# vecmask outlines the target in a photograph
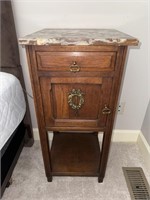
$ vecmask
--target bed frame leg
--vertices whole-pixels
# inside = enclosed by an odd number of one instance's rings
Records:
[[[31,126],[29,124],[25,124],[26,133],[25,136],[25,142],[24,146],[29,147],[31,147],[32,146],[34,142],[32,130],[31,131]]]
[[[13,182],[12,177],[11,177],[7,183],[6,187],[8,188],[11,184],[12,185]]]

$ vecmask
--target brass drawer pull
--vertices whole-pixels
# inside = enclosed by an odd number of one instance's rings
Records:
[[[79,110],[82,106],[84,103],[84,99],[83,95],[84,93],[79,89],[75,90],[77,89],[72,89],[72,92],[71,90],[68,96],[68,103],[71,108],[75,110]]]
[[[74,61],[72,65],[70,67],[70,71],[75,73],[80,71],[80,66],[76,64],[78,63],[75,61]]]
[[[105,106],[102,110],[102,114],[104,115],[108,114],[106,115],[111,114],[111,110],[105,105]]]

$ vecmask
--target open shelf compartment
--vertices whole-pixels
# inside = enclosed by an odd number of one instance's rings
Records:
[[[54,135],[52,143],[51,152],[52,170],[52,174],[56,176],[87,176],[98,176],[99,167],[100,155],[100,148],[98,138],[98,133],[68,133],[55,132]]]

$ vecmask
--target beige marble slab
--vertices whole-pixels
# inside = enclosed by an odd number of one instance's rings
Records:
[[[116,30],[112,29],[44,29],[42,30],[26,36],[19,39],[19,43],[22,45],[73,45],[118,45],[116,46],[131,45],[136,46],[140,42],[135,38],[131,36]]]

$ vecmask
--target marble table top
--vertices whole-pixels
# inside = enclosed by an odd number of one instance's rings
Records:
[[[22,45],[73,45],[110,45],[125,46],[129,45],[134,46],[138,45],[139,41],[135,38],[131,36],[116,30],[112,29],[44,29],[42,30],[26,36],[19,39],[19,43]]]

